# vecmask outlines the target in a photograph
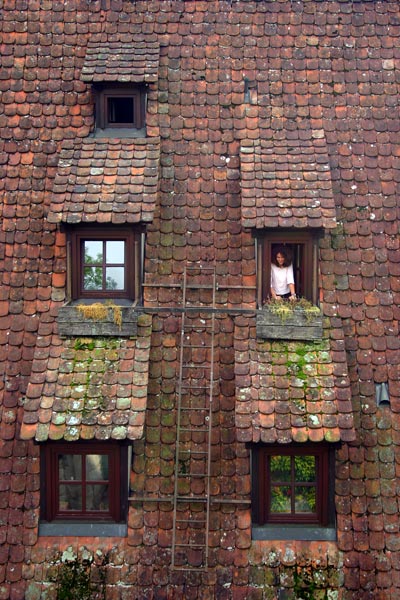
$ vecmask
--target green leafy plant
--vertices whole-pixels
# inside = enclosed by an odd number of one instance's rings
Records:
[[[328,599],[327,590],[323,590],[316,584],[314,575],[315,571],[314,567],[310,564],[303,566],[298,565],[294,568],[293,573],[294,589],[295,597],[299,600],[322,600]]]
[[[85,549],[81,553],[81,557],[74,553],[72,547],[70,547],[53,560],[50,579],[56,583],[57,600],[105,600],[106,567],[109,561],[109,553],[103,554],[98,551],[95,556]]]

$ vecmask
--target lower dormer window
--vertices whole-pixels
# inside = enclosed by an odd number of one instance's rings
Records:
[[[329,451],[327,446],[306,444],[302,446],[261,446],[253,449],[253,522],[259,525],[274,524],[314,524],[320,526],[325,526],[329,523],[330,507],[332,496],[329,486]]]
[[[125,520],[127,496],[127,448],[116,443],[74,442],[56,442],[45,445],[42,451],[42,489],[41,512],[42,520],[46,522],[61,521],[77,522],[81,521],[92,522],[119,522]]]
[[[124,299],[137,300],[139,295],[140,251],[140,233],[135,232],[129,228],[88,226],[82,226],[71,231],[71,291],[72,299]]]

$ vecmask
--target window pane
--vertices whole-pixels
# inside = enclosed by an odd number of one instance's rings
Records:
[[[291,456],[270,456],[270,474],[272,482],[289,482],[291,473]]]
[[[98,485],[94,484],[91,484],[86,486],[86,509],[89,511],[104,511],[109,510],[109,503],[108,490],[109,486],[102,484]]]
[[[108,100],[108,121],[111,123],[133,123],[134,107],[133,97],[109,97]]]
[[[99,481],[104,480],[108,481],[108,462],[109,458],[108,455],[86,455],[86,481]]]
[[[66,510],[82,510],[82,489],[81,485],[75,485],[61,484],[59,487],[59,510],[63,511]]]
[[[84,264],[102,264],[103,258],[103,242],[101,241],[85,240],[84,245]]]
[[[295,460],[295,478],[296,482],[316,482],[316,460],[315,456],[296,456],[294,460]]]
[[[291,513],[291,490],[289,486],[273,486],[271,489],[271,513]]]
[[[84,290],[102,290],[102,283],[103,269],[100,267],[84,267],[84,284],[83,286]]]
[[[124,264],[125,260],[125,241],[106,241],[106,264]]]
[[[82,477],[82,464],[80,455],[70,455],[62,454],[58,456],[59,478],[60,481],[81,481]]]
[[[295,513],[315,513],[316,509],[316,489],[313,487],[300,486],[296,486],[295,493]]]
[[[106,269],[106,290],[123,290],[125,287],[124,282],[125,276],[124,278],[125,270],[123,267],[110,267]]]

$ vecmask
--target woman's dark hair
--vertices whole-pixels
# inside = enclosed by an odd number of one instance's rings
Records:
[[[291,253],[289,249],[283,246],[279,246],[279,247],[273,249],[272,260],[273,264],[277,265],[275,266],[280,266],[277,261],[277,255],[280,254],[284,257],[284,261],[283,266],[286,267],[290,266],[292,263],[292,257]]]

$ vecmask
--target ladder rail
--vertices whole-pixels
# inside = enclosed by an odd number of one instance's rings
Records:
[[[182,296],[182,309],[177,396],[177,426],[174,477],[172,550],[171,568],[190,571],[204,570],[208,568],[209,550],[211,491],[211,474],[212,418],[215,377],[215,320],[216,292],[217,288],[215,267],[201,267],[197,265],[192,267],[186,266],[183,273]],[[206,324],[201,313],[202,305],[198,306],[200,325],[196,325],[193,318],[186,318],[187,309],[193,311],[193,300],[188,301],[188,289],[212,289],[211,305],[214,310],[207,314],[206,320],[211,324]],[[199,542],[183,542],[178,539],[179,525],[183,523],[204,524],[203,540]],[[190,547],[203,550],[202,565],[191,566],[186,564],[176,564],[177,552],[183,547]],[[204,513],[201,520],[185,519],[177,516],[180,504],[186,506],[200,501],[204,508]],[[198,364],[188,364],[185,360],[185,349],[206,348],[209,352],[209,359],[206,366]],[[191,368],[202,368],[207,373],[208,379],[203,387],[193,384],[191,379],[184,382],[184,373]],[[182,440],[182,435],[188,432],[204,434],[206,438],[204,451],[200,451],[190,448],[181,449],[181,443],[197,445],[194,439]],[[204,493],[192,495],[180,492],[180,483],[184,481],[188,482],[204,478]],[[182,426],[183,413],[187,414],[191,412],[204,411],[204,423],[196,427],[190,428]],[[189,281],[190,271],[212,274],[212,284],[204,287],[200,284],[190,285]],[[204,457],[204,472],[199,474],[191,472],[190,458],[201,453]],[[195,392],[199,389],[204,389],[204,406],[182,406],[182,398],[189,396],[189,404],[198,397]],[[187,343],[190,338],[190,332],[211,337],[210,344]],[[180,471],[183,459],[189,461],[189,473],[184,473]]]

